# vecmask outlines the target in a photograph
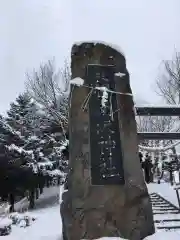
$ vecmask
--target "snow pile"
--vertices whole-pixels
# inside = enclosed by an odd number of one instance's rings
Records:
[[[78,77],[75,78],[71,80],[70,79],[70,84],[72,84],[78,86],[82,86],[84,84],[84,80],[82,78]]]
[[[1,218],[0,221],[0,229],[4,228],[5,227],[11,226],[13,223],[11,219],[5,218]]]
[[[0,236],[4,236],[9,235],[11,231],[12,222],[13,221],[7,218],[1,218],[0,221]]]
[[[31,215],[29,212],[23,213],[19,213],[15,212],[9,215],[9,219],[11,220],[12,224],[18,225],[20,227],[27,227],[31,225],[31,223],[35,221],[36,219],[36,217]]]
[[[21,228],[29,227],[30,226],[32,222],[36,220],[36,217],[29,215],[31,214],[27,212],[27,213],[22,214],[15,212],[9,215],[9,216],[4,218],[0,218],[0,236],[5,236],[10,234],[11,233],[12,225],[17,226]]]

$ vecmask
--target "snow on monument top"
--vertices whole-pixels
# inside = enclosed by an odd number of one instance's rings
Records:
[[[118,52],[122,55],[125,56],[124,52],[122,50],[118,45],[110,43],[104,42],[106,41],[102,41],[96,40],[98,41],[92,40],[88,40],[90,41],[79,41],[74,43],[74,46],[79,46],[83,44],[95,44],[93,45],[101,44],[111,48]]]

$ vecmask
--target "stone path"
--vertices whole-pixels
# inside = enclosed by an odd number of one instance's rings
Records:
[[[180,231],[180,209],[164,198],[160,195],[156,193],[151,193],[150,196],[152,204],[153,212],[154,216],[154,220],[155,226],[157,230],[160,229],[168,231],[171,230],[175,230]]]

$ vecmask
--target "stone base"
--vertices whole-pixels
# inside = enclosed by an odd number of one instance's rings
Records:
[[[122,203],[117,195],[107,201],[102,202],[101,206],[98,203],[98,199],[90,207],[88,203],[90,202],[89,199],[84,201],[84,208],[72,208],[73,204],[69,204],[70,202],[70,196],[68,192],[63,194],[63,202],[61,206],[61,214],[63,223],[64,239],[65,240],[96,239],[104,237],[120,237],[131,240],[140,240],[154,233],[154,228],[152,216],[152,212],[150,200],[147,194],[142,195],[135,199],[131,203],[126,201],[125,205],[121,206]]]

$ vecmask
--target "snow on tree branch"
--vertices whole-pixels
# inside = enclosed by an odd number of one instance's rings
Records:
[[[68,120],[68,104],[69,90],[70,72],[69,65],[65,62],[64,68],[57,71],[56,70],[54,61],[48,61],[47,63],[41,64],[38,70],[34,70],[32,74],[27,74],[27,78],[26,87],[28,92],[33,99],[37,102],[43,106],[43,110],[50,116],[52,117],[51,121],[58,123],[64,128],[67,126]]]
[[[16,131],[7,123],[6,123],[5,119],[1,118],[0,119],[0,125],[2,125],[3,129],[4,129],[8,132],[15,136],[16,136],[21,139],[24,138],[20,135],[22,134],[18,131]]]
[[[22,153],[29,154],[27,155],[32,155],[33,153],[33,151],[31,150],[28,151],[23,149],[22,147],[19,147],[14,144],[12,144],[8,146],[6,144],[6,146],[10,151],[13,150],[14,150],[21,154]]]

